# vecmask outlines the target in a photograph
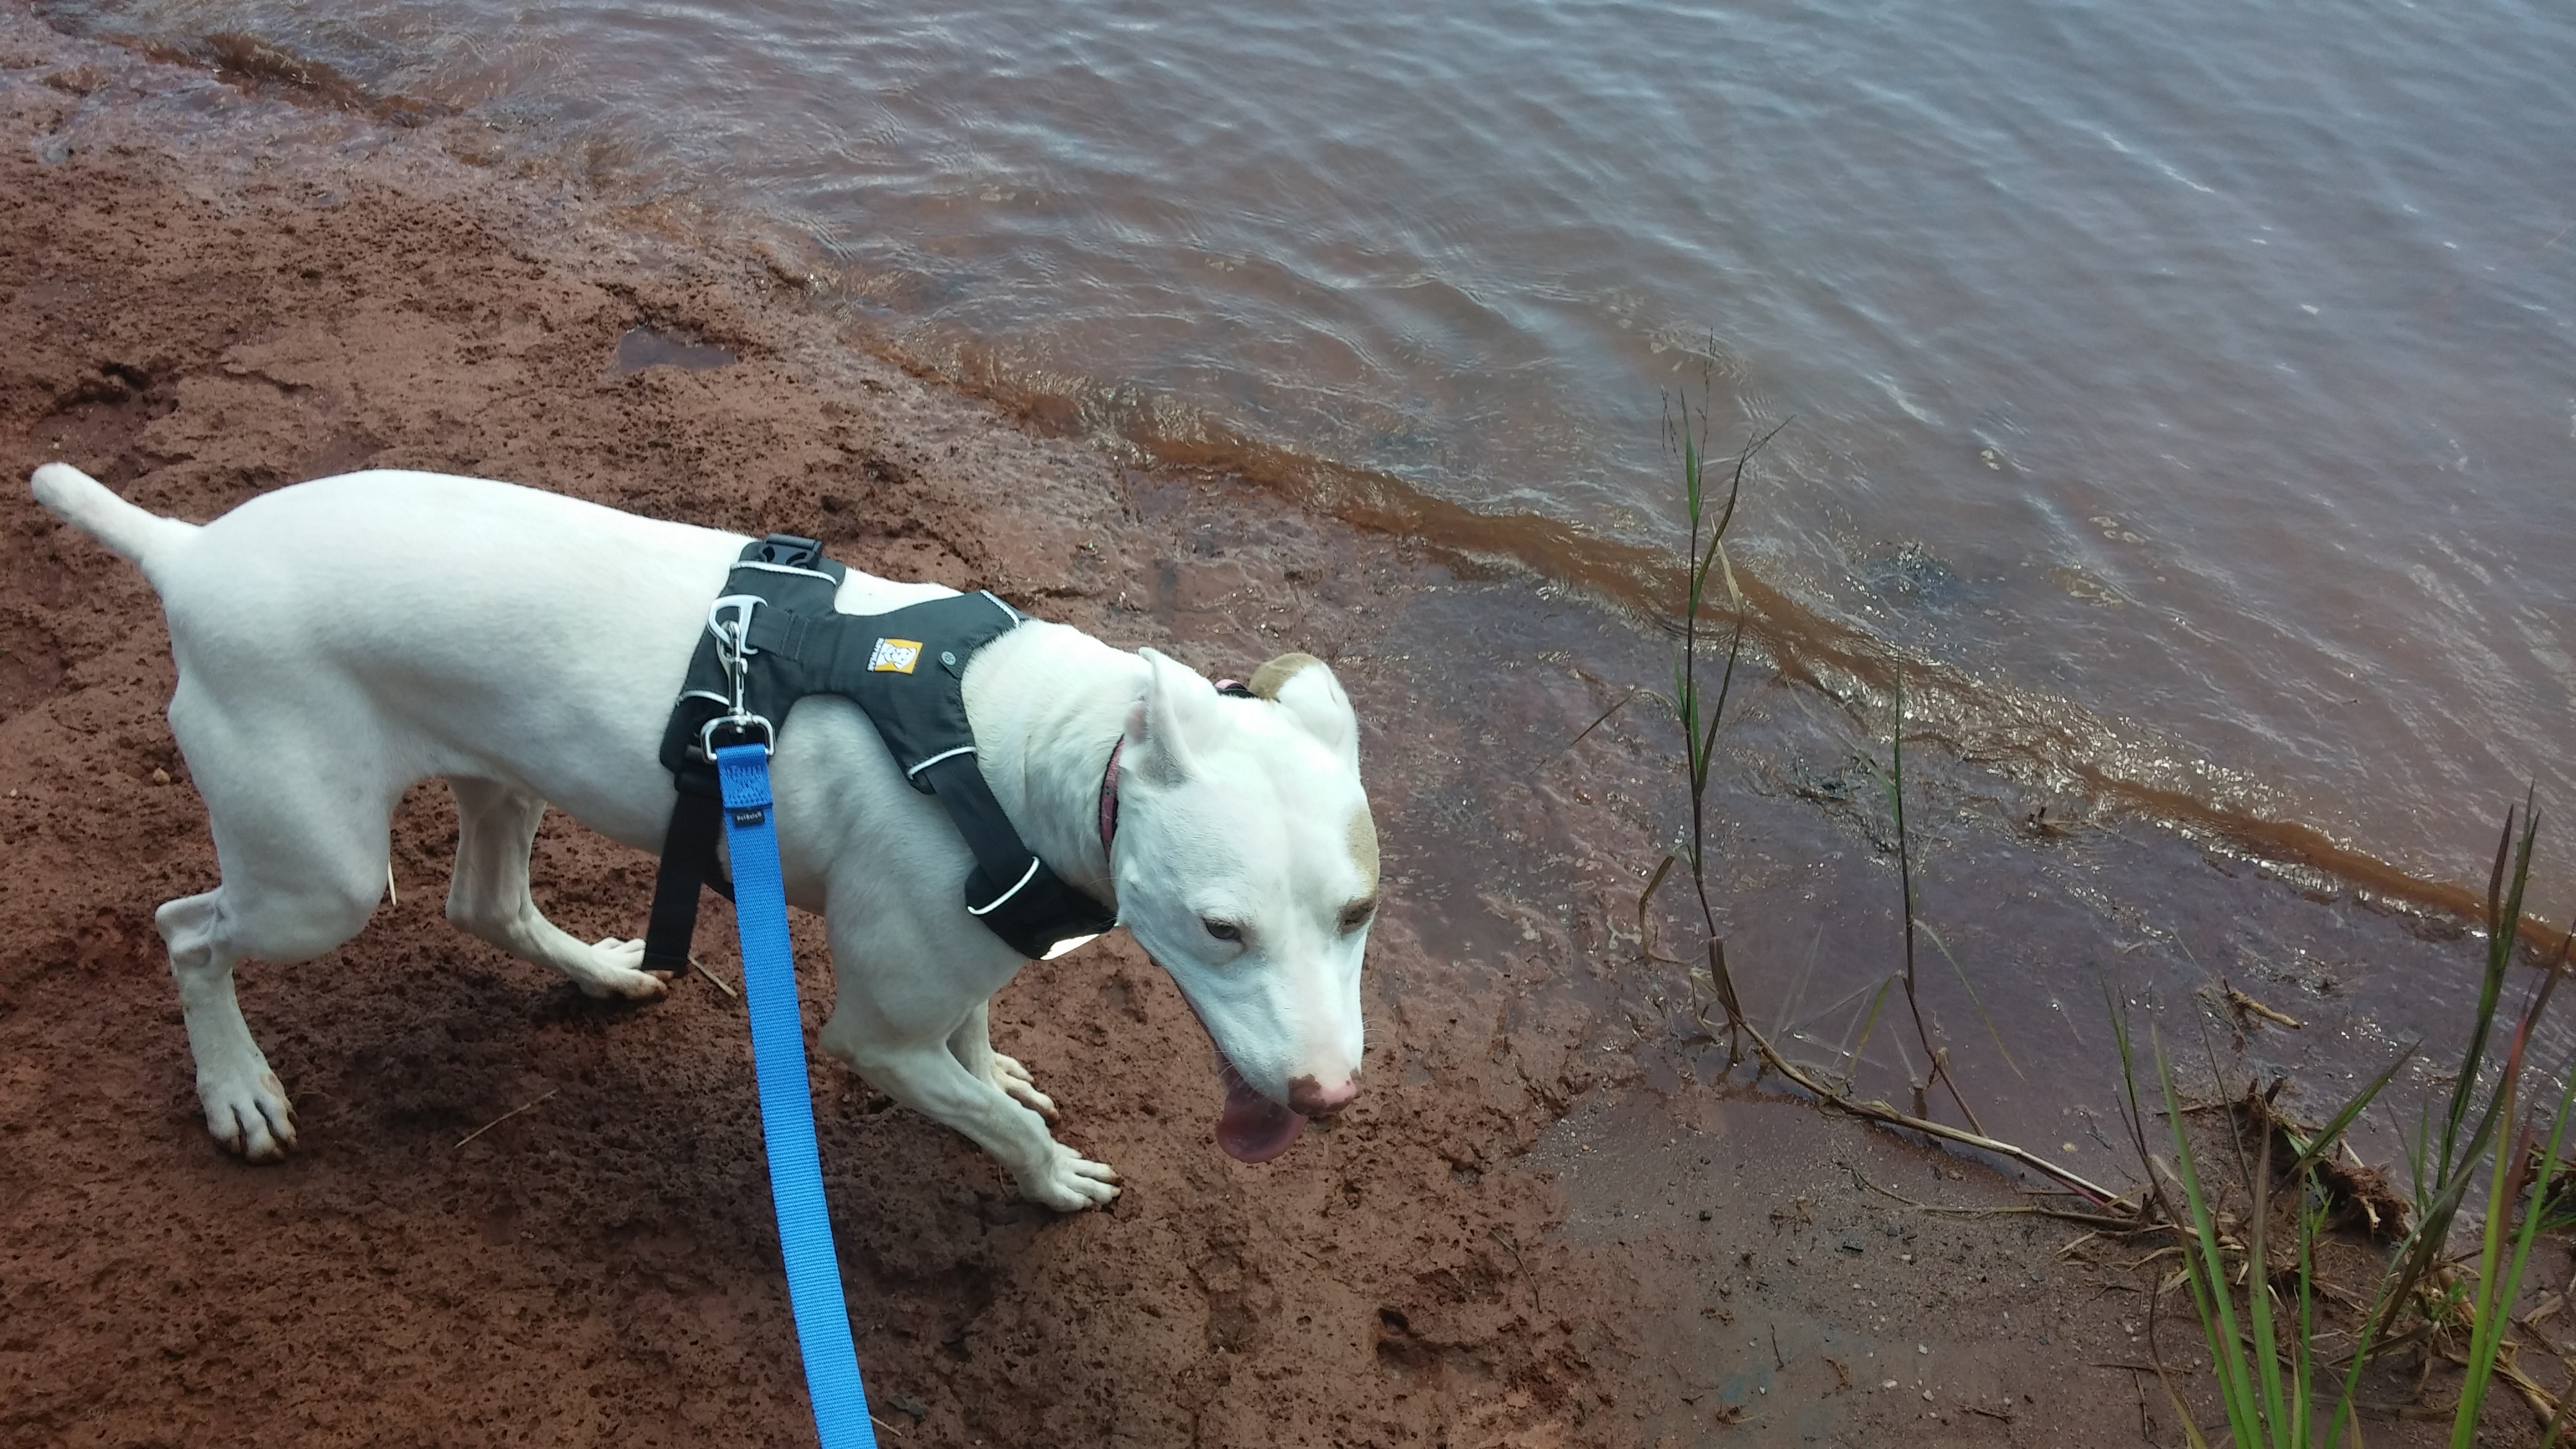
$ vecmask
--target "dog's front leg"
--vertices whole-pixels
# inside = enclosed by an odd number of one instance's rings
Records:
[[[1011,1073],[990,1049],[988,1000],[1027,963],[955,904],[925,911],[921,901],[954,902],[973,860],[935,802],[905,786],[855,710],[803,712],[839,702],[819,698],[800,706],[781,748],[777,787],[790,901],[825,916],[837,989],[831,1016],[817,1035],[817,1046],[905,1105],[966,1135],[1003,1164],[1027,1199],[1066,1213],[1106,1203],[1118,1195],[1116,1172],[1055,1141],[1039,1112],[1005,1088]],[[799,776],[798,758],[866,762],[874,780],[853,766],[846,775]],[[828,740],[836,728],[848,733],[847,748],[799,757],[789,745]],[[799,821],[820,822],[809,836],[790,834]],[[799,869],[806,860],[829,867],[809,875]]]
[[[989,999],[979,1002],[962,1025],[949,1037],[949,1050],[970,1074],[988,1079],[1012,1099],[1040,1113],[1050,1123],[1060,1118],[1052,1099],[1036,1087],[1030,1071],[1016,1059],[994,1050],[989,1037]]]
[[[818,1036],[818,1045],[901,1103],[961,1132],[989,1152],[1011,1172],[1025,1198],[1066,1213],[1104,1204],[1118,1194],[1116,1171],[1055,1141],[1038,1112],[1013,1100],[991,1077],[972,1074],[943,1041],[886,1044],[864,1022],[869,1013],[845,1000]]]

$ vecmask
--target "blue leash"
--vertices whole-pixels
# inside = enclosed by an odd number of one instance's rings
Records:
[[[726,812],[737,918],[762,1120],[788,1287],[822,1449],[877,1449],[850,1331],[822,1184],[773,815],[766,744],[748,743],[714,749]]]

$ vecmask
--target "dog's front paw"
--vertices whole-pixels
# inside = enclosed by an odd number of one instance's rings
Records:
[[[660,999],[668,994],[667,977],[641,969],[645,946],[643,941],[606,937],[586,948],[586,959],[570,973],[584,994],[595,998],[643,1001]]]
[[[1037,1112],[1050,1122],[1058,1120],[1059,1112],[1051,1098],[1035,1087],[1032,1077],[1026,1067],[1014,1058],[995,1052],[992,1057],[991,1081],[1013,1099]]]
[[[200,1079],[199,1089],[209,1131],[225,1149],[254,1163],[282,1161],[296,1142],[292,1108],[279,1078],[263,1067],[256,1075],[221,1081]]]
[[[1106,1204],[1119,1194],[1116,1171],[1105,1164],[1085,1159],[1058,1144],[1048,1162],[1034,1173],[1022,1175],[1020,1183],[1024,1197],[1060,1212],[1074,1212]]]

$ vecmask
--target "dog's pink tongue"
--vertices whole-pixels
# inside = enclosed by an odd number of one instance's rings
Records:
[[[1217,1142],[1229,1156],[1247,1163],[1263,1163],[1282,1155],[1302,1134],[1307,1118],[1268,1099],[1247,1084],[1228,1065],[1223,1074],[1227,1090],[1225,1104],[1216,1129]]]

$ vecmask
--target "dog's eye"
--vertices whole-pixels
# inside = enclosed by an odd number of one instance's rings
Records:
[[[1339,924],[1342,932],[1347,933],[1355,931],[1368,924],[1373,917],[1378,902],[1372,898],[1352,903],[1342,911]]]
[[[1202,925],[1209,935],[1219,941],[1231,943],[1240,942],[1242,938],[1242,928],[1232,923],[1211,919],[1202,919]]]

